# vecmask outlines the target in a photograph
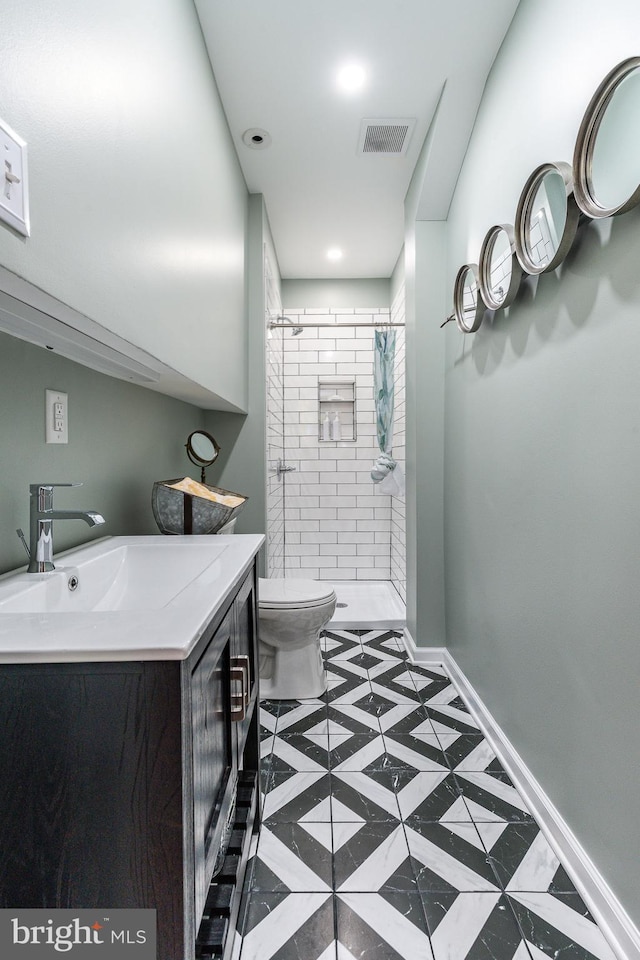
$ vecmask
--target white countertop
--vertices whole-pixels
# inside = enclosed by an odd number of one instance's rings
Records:
[[[158,537],[107,537],[53,558],[57,569],[51,574],[28,574],[21,571],[0,577],[0,663],[22,663],[163,660],[181,660],[187,658],[208,625],[250,568],[265,538],[261,535]],[[96,609],[80,609],[91,588],[91,564],[104,563],[106,554],[125,556],[126,551],[119,548],[133,548],[138,559],[136,577],[140,578],[140,556],[160,557],[166,578],[175,557],[176,573],[181,573],[181,552],[192,561],[196,553],[198,564],[195,575],[166,600],[141,601],[143,608],[136,609],[136,580],[127,583],[127,609],[100,609],[107,601],[96,604]],[[54,594],[62,582],[68,592],[67,580],[75,573],[80,583],[76,594],[63,594],[64,610],[47,609],[24,613],[26,593],[47,590]],[[22,612],[2,612],[3,599],[6,606],[22,607]],[[153,589],[153,585],[141,584],[141,595]],[[127,561],[123,560],[119,569],[124,570]],[[79,606],[73,609],[75,595]],[[153,562],[149,566],[153,581]]]

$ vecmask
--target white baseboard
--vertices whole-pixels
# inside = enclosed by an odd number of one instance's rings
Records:
[[[406,649],[412,662],[425,664],[430,663],[435,664],[444,663],[449,654],[446,647],[418,647],[413,639],[406,625],[403,630],[403,638]]]
[[[620,960],[637,960],[640,956],[640,932],[564,819],[526,765],[448,650],[442,647],[417,647],[406,627],[403,634],[406,648],[412,662],[424,665],[441,664],[447,669],[469,710],[532,812],[541,829],[559,857],[609,943]]]

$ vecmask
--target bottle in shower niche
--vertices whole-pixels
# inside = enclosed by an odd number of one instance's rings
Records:
[[[340,440],[342,433],[342,426],[337,410],[331,423],[331,440]]]
[[[323,441],[331,440],[331,424],[328,411],[322,422],[321,436]]]

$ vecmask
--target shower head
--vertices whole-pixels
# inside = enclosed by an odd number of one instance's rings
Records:
[[[303,328],[299,326],[295,326],[295,322],[289,317],[281,315],[276,318],[276,323],[285,322],[292,324],[292,331],[291,329],[292,336],[297,336],[303,332]]]

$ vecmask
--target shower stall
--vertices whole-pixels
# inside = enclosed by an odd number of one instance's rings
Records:
[[[268,492],[267,576],[327,580],[334,584],[339,599],[351,605],[359,595],[370,610],[380,596],[394,608],[394,623],[404,618],[405,586],[405,515],[401,484],[389,487],[372,481],[371,471],[381,454],[379,420],[381,407],[374,398],[375,330],[394,341],[395,350],[388,357],[386,397],[387,430],[394,438],[387,451],[398,466],[393,473],[401,479],[405,454],[404,297],[399,293],[391,309],[280,308],[277,287],[267,279],[267,430]]]

